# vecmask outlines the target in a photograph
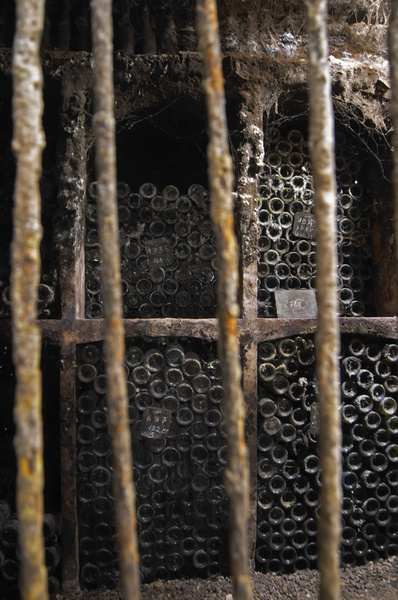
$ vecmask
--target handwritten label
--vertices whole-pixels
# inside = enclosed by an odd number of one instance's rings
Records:
[[[286,290],[280,289],[275,291],[275,296],[277,315],[280,318],[318,317],[317,304],[315,290]]]
[[[169,242],[166,238],[157,238],[159,239],[147,240],[145,244],[147,252],[147,256],[150,267],[161,267],[169,265],[173,263],[173,256],[172,249]]]
[[[318,435],[319,431],[320,422],[319,411],[319,403],[314,401],[311,405],[310,420],[310,432],[314,435]]]
[[[293,234],[300,238],[312,239],[311,240],[315,239],[317,231],[317,227],[314,215],[307,213],[297,212],[294,217],[293,228]]]
[[[165,409],[149,407],[144,410],[140,430],[141,436],[153,439],[164,438],[167,434],[169,432],[171,419],[171,412]]]

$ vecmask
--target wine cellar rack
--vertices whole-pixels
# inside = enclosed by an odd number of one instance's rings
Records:
[[[115,103],[119,209],[129,410],[137,501],[142,580],[228,574],[227,507],[222,480],[225,441],[222,424],[222,381],[217,360],[216,280],[217,272],[216,251],[209,214],[206,166],[206,117],[201,87],[202,68],[199,55],[188,45],[180,54],[127,56],[115,51]],[[307,100],[304,84],[298,91],[293,72],[285,76],[279,109],[284,121],[279,124],[260,91],[252,99],[237,60],[228,54],[224,60],[227,112],[235,174],[235,221],[240,250],[239,330],[250,469],[250,556],[256,568],[273,574],[316,566],[316,522],[319,480],[315,420],[316,388],[313,359],[313,338],[317,325],[316,318],[276,318],[274,289],[315,289],[315,241],[297,238],[292,232],[295,212],[312,212],[312,186],[307,144]],[[50,529],[46,542],[51,592],[82,587],[115,587],[118,577],[112,514],[111,457],[107,433],[102,344],[104,337],[99,280],[100,261],[95,219],[93,154],[91,57],[88,51],[43,52],[46,149],[43,158],[43,218],[42,271],[39,326],[43,337],[43,375],[46,478],[45,509]],[[373,157],[341,116],[336,129],[341,317],[342,350],[344,495],[342,564],[347,567],[397,554],[397,404],[396,367],[398,331],[396,312],[398,290],[390,244],[392,210],[388,185]],[[0,467],[0,492],[10,505],[16,475],[12,447],[13,378],[10,352],[9,253],[14,165],[11,153],[11,50],[2,49],[0,67],[2,140],[0,169],[2,229],[0,335],[3,352],[2,383],[6,399],[1,443],[7,451]],[[0,499],[1,552],[8,533],[12,543],[3,555],[11,574],[0,581],[13,589],[18,550],[14,532],[15,514],[3,511]],[[160,440],[144,439],[141,426],[145,409],[151,406],[172,411],[169,434]],[[153,248],[171,257],[159,265],[148,261]],[[174,347],[184,357],[174,364],[166,356]],[[162,365],[146,367],[153,351]],[[377,514],[379,532],[369,526]],[[358,503],[363,503],[366,515],[359,515]]]
[[[258,544],[256,552],[257,567],[270,573],[290,572],[293,564],[296,569],[316,568],[317,555],[316,540],[321,474],[317,448],[316,382],[314,366],[314,346],[312,337],[298,336],[259,344],[259,382],[258,489]],[[398,459],[396,405],[398,345],[388,341],[365,337],[342,336],[341,346],[343,499],[341,565],[348,568],[397,555],[398,549],[396,539],[398,532],[396,483],[398,479],[396,464]]]

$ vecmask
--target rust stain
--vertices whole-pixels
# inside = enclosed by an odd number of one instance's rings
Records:
[[[219,38],[216,5],[214,0],[198,0],[197,5],[199,45],[204,65],[204,86],[207,106],[209,143],[207,152],[209,164],[209,177],[211,201],[211,215],[217,240],[218,254],[219,351],[220,358],[223,364],[225,397],[224,414],[228,436],[227,441],[228,464],[225,470],[225,487],[229,500],[230,560],[231,572],[237,600],[252,600],[252,588],[249,570],[247,529],[249,512],[249,478],[248,455],[244,437],[244,424],[245,412],[240,379],[241,371],[237,330],[238,305],[237,301],[238,287],[238,250],[234,232],[232,193],[232,161],[229,153],[226,120],[220,42]]]
[[[22,457],[19,461],[19,467],[24,476],[28,478],[32,475],[34,469],[34,465],[31,460],[25,457]]]
[[[98,225],[102,250],[102,283],[105,320],[105,344],[107,387],[107,403],[110,416],[109,429],[112,440],[113,454],[115,507],[120,568],[122,583],[122,593],[124,600],[140,600],[140,588],[139,560],[135,506],[135,492],[132,480],[131,436],[127,421],[127,391],[123,361],[124,353],[124,331],[122,323],[122,297],[120,267],[120,250],[118,242],[118,226],[116,196],[116,164],[113,85],[112,8],[112,0],[92,0],[91,7],[94,66],[94,92],[95,114],[93,120],[93,125],[96,136],[96,150],[95,161],[98,185],[97,200]]]

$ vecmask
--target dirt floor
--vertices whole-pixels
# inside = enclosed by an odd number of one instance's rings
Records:
[[[398,558],[395,558],[374,563],[369,563],[367,566],[341,570],[341,594],[342,600],[398,600]],[[141,592],[142,600],[233,600],[231,579],[222,577],[218,577],[213,580],[196,579],[192,580],[177,580],[165,582],[156,582],[142,586]],[[287,600],[316,600],[319,596],[319,572],[307,570],[290,575],[278,576],[253,572],[254,600]],[[58,593],[55,600],[117,600],[121,597],[120,590],[97,590],[78,593]]]

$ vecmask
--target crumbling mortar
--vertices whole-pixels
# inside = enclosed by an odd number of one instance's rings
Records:
[[[242,261],[244,268],[257,259],[257,175],[260,171],[263,164],[264,153],[262,123],[263,117],[260,103],[257,104],[257,109],[254,114],[245,103],[243,103],[239,113],[241,124],[241,133],[242,141],[238,154],[239,158],[238,163],[235,167],[237,174],[235,182],[235,187],[239,200],[236,213],[240,223],[240,240]]]

